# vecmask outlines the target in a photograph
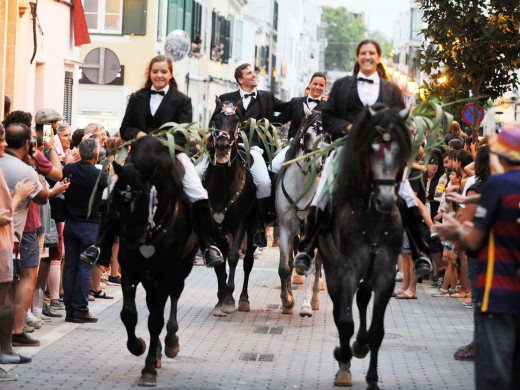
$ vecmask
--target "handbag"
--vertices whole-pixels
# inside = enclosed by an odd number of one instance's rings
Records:
[[[44,238],[44,247],[48,247],[49,248],[58,246],[59,242],[59,238],[57,229],[55,221],[51,217],[50,222],[50,227],[49,231],[45,233]]]
[[[56,222],[64,222],[66,217],[66,204],[64,198],[62,194],[51,197],[49,201],[51,209],[51,218]]]

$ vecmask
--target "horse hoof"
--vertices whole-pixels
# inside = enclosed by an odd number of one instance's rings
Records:
[[[146,374],[142,374],[137,383],[140,386],[151,387],[155,387],[157,384],[157,375],[156,375],[148,373]]]
[[[291,307],[283,307],[282,312],[282,314],[293,314],[293,308]]]
[[[348,363],[340,363],[340,368],[337,373],[335,378],[334,383],[335,386],[346,387],[351,387],[352,385],[352,378],[350,370],[350,364]]]
[[[158,368],[162,368],[162,359],[161,355],[158,355],[157,358],[155,367]]]
[[[322,280],[320,280],[319,285],[319,290],[321,291],[325,291],[325,286]]]
[[[292,284],[299,285],[303,284],[303,280],[302,276],[298,274],[294,274],[293,277]]]
[[[138,343],[134,345],[131,345],[130,342],[127,342],[127,348],[133,355],[138,356],[142,355],[146,350],[146,343],[142,338],[138,338]]]
[[[178,354],[180,350],[180,345],[177,341],[176,345],[170,347],[165,345],[165,355],[169,358],[175,358]]]
[[[356,341],[355,340],[351,348],[352,355],[356,357],[357,358],[361,359],[365,358],[369,351],[369,346],[366,344],[362,346],[360,346],[358,342]]]
[[[217,307],[219,308],[214,308],[213,313],[213,315],[219,317],[224,317],[228,315],[224,312],[223,311],[221,307]]]
[[[238,310],[240,311],[249,312],[250,310],[250,303],[247,301],[239,301],[239,303]]]
[[[302,308],[299,314],[302,317],[313,317],[312,308],[308,307],[306,308]]]
[[[319,304],[319,300],[313,301],[315,300],[311,300],[311,306],[313,310],[319,310],[320,306]]]
[[[222,309],[223,312],[229,314],[233,313],[237,310],[236,309],[234,302],[233,304],[223,304]]]

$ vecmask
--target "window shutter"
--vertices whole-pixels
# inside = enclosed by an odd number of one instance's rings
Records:
[[[184,0],[169,0],[168,3],[167,26],[167,30],[166,33],[168,34],[172,31],[178,29],[183,29],[184,13]]]
[[[123,19],[123,35],[145,35],[146,33],[147,4],[147,0],[124,0]]]
[[[65,72],[64,89],[64,98],[63,115],[65,120],[70,124],[72,123],[71,119],[72,115],[72,106],[73,80],[73,76],[72,72]]]
[[[191,36],[192,41],[195,37],[190,35],[192,34],[192,28],[193,6],[193,0],[186,0],[185,2],[184,17],[184,26],[183,28],[186,33]]]
[[[243,22],[242,20],[238,20],[236,24],[237,25],[236,32],[236,38],[235,53],[236,59],[237,61],[241,61],[242,56],[243,32]]]

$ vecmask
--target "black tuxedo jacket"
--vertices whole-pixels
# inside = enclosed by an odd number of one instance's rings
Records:
[[[254,119],[259,119],[266,118],[271,122],[277,122],[277,117],[274,116],[274,112],[283,112],[289,104],[278,99],[269,91],[257,90],[257,98],[260,104],[260,114],[255,116]],[[233,104],[238,107],[238,112],[243,121],[244,121],[250,118],[241,104],[242,100],[239,89],[234,92],[223,94],[218,98],[223,102],[228,101],[235,103]],[[252,144],[264,149],[263,143],[258,138],[258,137],[255,131]],[[264,159],[267,159],[267,153],[264,153]]]
[[[302,121],[305,117],[304,107],[302,106],[307,104],[307,97],[296,97],[291,99],[287,105],[286,109],[278,116],[277,121],[281,123],[286,123],[291,120],[291,124],[288,133],[288,137],[289,139],[293,138],[296,134],[300,126]],[[322,111],[325,105],[325,101],[320,101],[314,109],[314,111]]]
[[[346,127],[350,124],[354,122],[359,113],[363,110],[364,106],[360,100],[357,89],[357,78],[354,76],[348,76],[338,80],[334,83],[327,102],[322,112],[323,129],[331,134],[333,139],[337,139],[347,133]],[[386,104],[389,107],[401,109],[405,108],[405,104],[402,92],[397,85],[385,79],[380,79],[380,87],[379,96],[377,102]]]
[[[282,101],[278,99],[269,91],[257,90],[257,100],[258,98],[260,103],[261,109],[261,115],[253,119],[260,119],[265,118],[271,121],[276,120],[276,117],[274,117],[274,112],[280,112],[284,111],[288,103]],[[222,102],[227,101],[233,102],[240,109],[239,113],[241,117],[244,121],[250,118],[246,114],[246,113],[241,104],[239,106],[238,104],[242,99],[240,95],[240,91],[239,90],[229,93],[225,93],[219,97]]]
[[[164,97],[154,116],[151,115],[150,106],[150,88],[144,88],[132,94],[129,99],[125,114],[120,129],[120,135],[123,140],[129,140],[135,137],[138,132],[141,131],[148,133],[158,128],[165,123],[169,122],[182,123],[192,123],[192,111],[191,98],[183,94],[174,88],[170,86],[168,92]],[[183,136],[175,136],[176,143],[181,144],[186,142]]]

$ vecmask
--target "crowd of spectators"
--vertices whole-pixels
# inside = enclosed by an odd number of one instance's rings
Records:
[[[30,363],[31,359],[15,352],[13,346],[23,347],[40,346],[40,341],[29,335],[54,318],[64,317],[67,322],[81,323],[98,321],[89,313],[89,300],[114,298],[102,290],[107,285],[119,285],[121,281],[117,259],[117,243],[114,244],[110,269],[95,267],[80,260],[80,253],[95,242],[101,213],[102,194],[107,184],[107,172],[102,172],[104,158],[123,143],[119,137],[110,138],[103,126],[98,123],[90,123],[83,129],[73,130],[54,109],[44,108],[37,111],[33,120],[31,112],[15,111],[7,115],[0,127],[0,364]],[[0,369],[0,380],[11,380],[17,377]],[[94,202],[89,206],[92,193]],[[93,193],[97,181],[97,192]],[[39,301],[43,295],[43,306]]]

